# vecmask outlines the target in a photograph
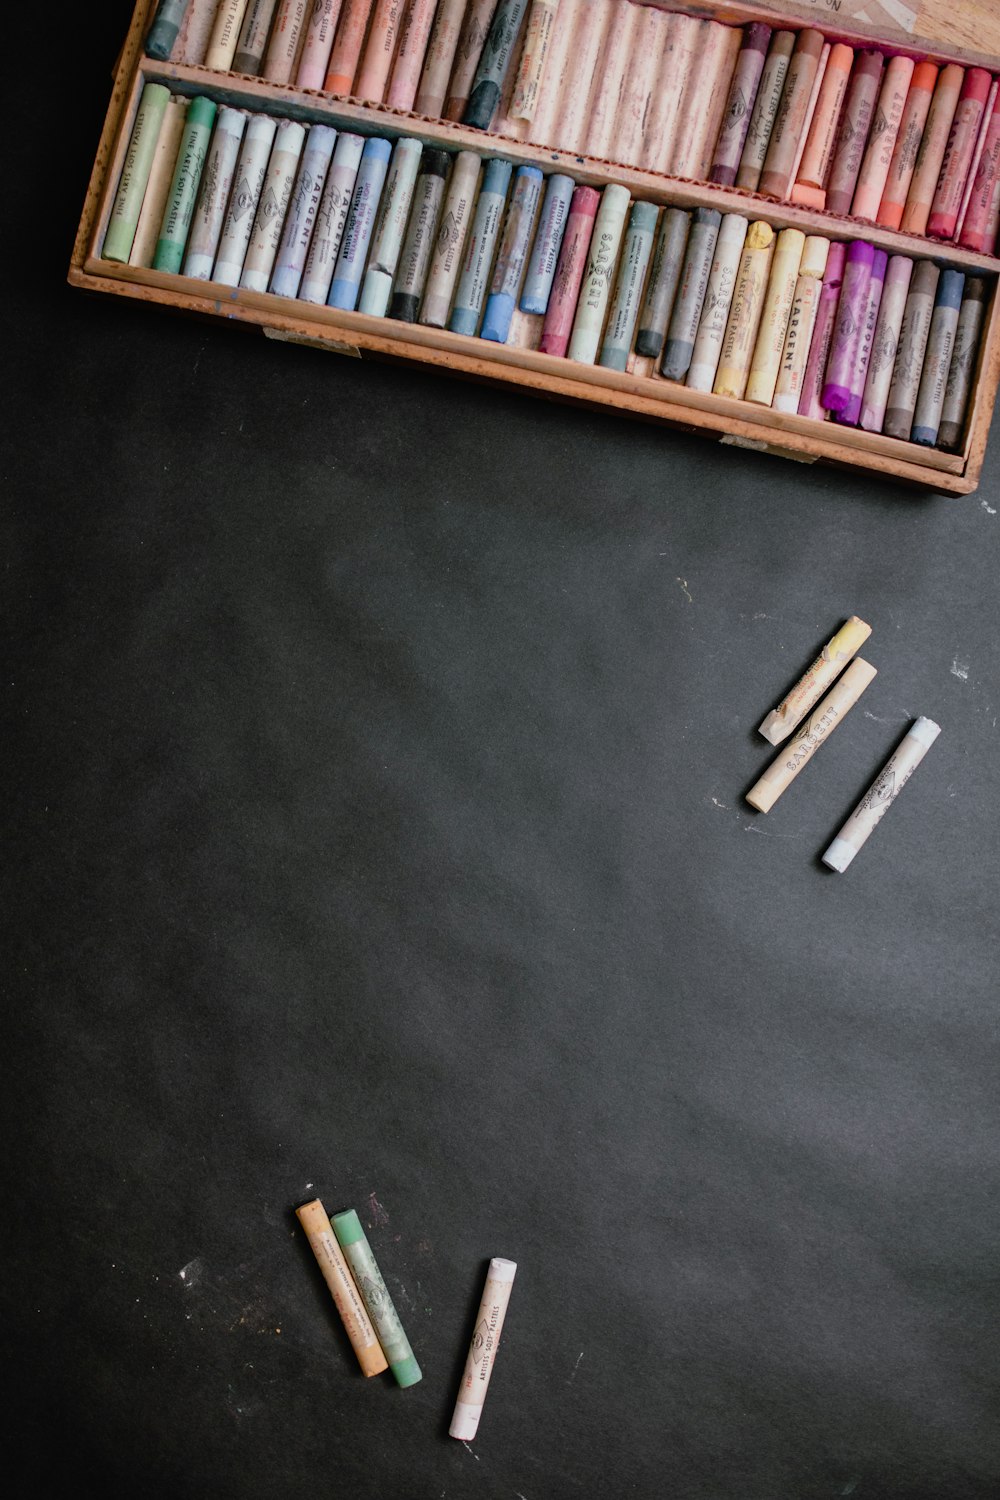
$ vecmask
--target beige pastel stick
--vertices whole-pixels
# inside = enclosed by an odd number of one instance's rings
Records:
[[[638,19],[639,9],[631,4],[621,4],[619,0],[610,0],[608,20],[598,61],[598,74],[588,113],[589,117],[586,130],[586,153],[601,158],[612,156],[612,147],[618,116],[619,105],[632,47],[634,22]]]
[[[746,795],[746,801],[759,811],[767,813],[854,705],[877,674],[876,668],[860,657],[856,657],[833,687]]]
[[[561,100],[556,129],[557,142],[562,149],[584,152],[589,123],[588,106],[599,70],[599,58],[612,8],[603,0],[584,0],[579,10],[572,48],[573,66],[568,76]]]
[[[216,15],[204,60],[204,66],[211,69],[226,71],[230,69],[236,49],[248,0],[222,0]]]
[[[691,179],[697,177],[700,162],[706,151],[706,141],[719,92],[723,94],[723,108],[728,95],[735,58],[729,44],[734,29],[710,20],[700,21],[691,65],[688,72],[680,105],[671,161],[668,170],[671,176]],[[713,155],[718,126],[707,148],[709,158]],[[737,52],[741,33],[736,30]],[[723,76],[729,62],[728,74]]]
[[[417,113],[434,117],[440,116],[443,110],[448,83],[456,53],[466,7],[465,0],[440,0],[436,12],[413,107]]]
[[[798,179],[807,142],[818,107],[820,97],[832,50],[830,43],[824,43],[813,84],[811,95],[794,157],[792,174],[789,180],[789,193],[791,194]]]
[[[468,1355],[448,1435],[466,1442],[476,1438],[487,1390],[495,1363],[498,1343],[508,1307],[517,1264],[504,1258],[493,1258],[490,1263]]]
[[[773,745],[778,745],[786,738],[816,703],[847,662],[852,659],[871,633],[871,626],[856,616],[851,616],[826,644],[818,656],[776,709],[769,713],[759,728],[759,732]]]
[[[729,99],[733,77],[743,41],[742,28],[724,25],[718,44],[710,91],[707,98],[704,112],[697,129],[692,131],[693,147],[690,157],[690,171],[686,174],[699,181],[708,181]]]
[[[774,394],[771,405],[775,411],[797,414],[802,393],[805,371],[815,326],[819,300],[831,242],[823,237],[810,235],[805,241]]]
[[[775,237],[773,228],[763,220],[750,225],[741,258],[718,370],[713,388],[716,395],[742,399],[746,389],[750,366],[759,328]]]
[[[220,0],[189,0],[177,37],[171,52],[171,62],[189,65],[203,65],[214,26]]]
[[[509,112],[512,120],[529,122],[533,120],[539,101],[542,83],[550,56],[559,4],[559,0],[533,0],[529,14]]]
[[[298,1208],[296,1213],[328,1287],[365,1376],[370,1377],[386,1370],[388,1365],[376,1333],[359,1293],[352,1273],[337,1240],[330,1221],[320,1200],[316,1199]]]
[[[575,71],[574,37],[582,0],[560,0],[555,16],[537,98],[528,134],[531,140],[542,145],[558,145],[556,128],[562,95]]]
[[[694,17],[670,14],[663,36],[663,50],[649,114],[644,128],[642,149],[639,165],[644,169],[666,172],[672,159],[674,138],[678,128],[680,107],[691,68],[699,32],[699,21]]]
[[[628,165],[637,165],[642,149],[643,129],[651,108],[663,47],[664,28],[667,21],[666,13],[653,6],[639,7],[639,16],[634,33],[631,65],[626,75],[617,129],[615,154],[618,161]]]
[[[840,873],[845,871],[881,820],[940,733],[940,726],[927,717],[921,716],[914,721],[907,733],[823,855],[823,863]]]
[[[745,400],[770,407],[774,395],[805,242],[805,235],[799,230],[790,228],[780,231],[777,237],[745,394]]]
[[[170,95],[158,136],[152,165],[129,258],[129,265],[151,267],[183,131],[188,101],[184,96]]]

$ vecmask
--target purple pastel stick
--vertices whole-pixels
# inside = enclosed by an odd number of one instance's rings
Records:
[[[843,281],[830,353],[821,397],[822,405],[835,414],[844,411],[850,401],[852,377],[857,363],[874,254],[874,247],[866,241],[855,241],[848,247]]]
[[[834,241],[830,248],[817,307],[817,314],[803,381],[803,387],[798,409],[799,414],[818,420],[826,420],[828,413],[820,400],[826,367],[833,335],[846,255],[846,244]]]
[[[863,318],[861,336],[854,368],[850,381],[850,397],[846,407],[835,415],[835,421],[842,424],[856,426],[860,419],[866,380],[869,366],[882,296],[888,258],[885,252],[875,248]]]
[[[764,23],[749,23],[745,29],[743,43],[737,59],[724,116],[716,144],[710,179],[713,183],[731,187],[735,182],[773,29]]]

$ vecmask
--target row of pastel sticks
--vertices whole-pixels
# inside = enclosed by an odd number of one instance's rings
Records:
[[[541,352],[620,371],[636,370],[635,356],[657,362],[657,372],[694,390],[860,427],[927,445],[960,447],[987,300],[986,279],[883,253],[862,240],[846,244],[703,207],[690,211],[632,200],[626,187],[611,183],[601,193],[566,176],[464,151],[454,155],[406,136],[390,141],[221,106],[201,94],[187,101],[152,81],[143,89],[102,248],[103,258],[332,307],[424,324],[501,343],[509,341],[516,312],[536,322],[534,342]]]
[[[178,0],[163,0],[146,45],[153,54],[357,98],[673,176],[739,187],[993,254],[1000,225],[1000,96],[990,72],[831,43],[817,30],[777,30],[757,21],[741,28],[623,0],[317,0],[191,0],[177,32]]]

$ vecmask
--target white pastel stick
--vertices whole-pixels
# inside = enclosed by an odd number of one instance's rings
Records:
[[[881,820],[940,733],[940,725],[921,715],[914,722],[822,857],[824,864],[838,872],[844,872]]]
[[[212,280],[232,287],[239,284],[277,126],[276,118],[258,113],[252,116],[247,126],[217,252]]]
[[[749,225],[748,218],[735,214],[728,214],[723,216],[714,254],[691,361],[685,382],[690,389],[705,392],[712,392],[720,359],[739,267]]]
[[[515,1262],[502,1258],[493,1258],[490,1262],[485,1285],[448,1435],[464,1442],[472,1441],[477,1434],[487,1390],[495,1364],[497,1349],[509,1302],[517,1266]]]
[[[247,120],[243,111],[223,105],[219,111],[211,139],[187,242],[183,274],[203,280],[210,279],[232,187],[234,174]]]

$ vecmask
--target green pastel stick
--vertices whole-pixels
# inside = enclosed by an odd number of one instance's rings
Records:
[[[180,271],[217,105],[210,99],[196,95],[189,104],[175,168],[153,261],[153,269],[176,273]]]
[[[160,128],[170,96],[169,89],[161,84],[147,83],[143,89],[102,249],[102,258],[126,263],[129,258],[154,157]]]
[[[412,1385],[421,1380],[421,1372],[391,1299],[357,1214],[353,1209],[334,1215],[332,1223],[338,1241],[348,1262],[391,1369],[399,1385],[404,1387]]]

